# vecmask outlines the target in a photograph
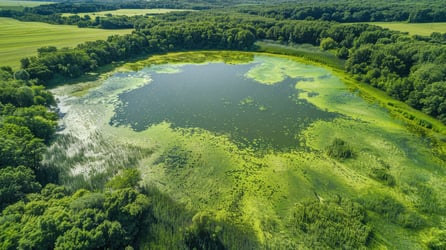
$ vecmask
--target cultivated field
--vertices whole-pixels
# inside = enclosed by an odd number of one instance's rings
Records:
[[[0,49],[0,66],[10,65],[14,68],[19,68],[21,58],[32,56],[37,54],[37,49],[44,46],[71,47],[86,41],[92,41],[100,39],[105,39],[109,36],[116,34],[124,34],[131,33],[132,29],[120,30],[110,30],[79,28],[75,26],[61,25],[53,25],[36,22],[22,22],[8,18],[0,18]]]
[[[116,16],[120,15],[123,16],[128,16],[145,15],[149,15],[164,14],[169,12],[178,11],[189,11],[191,10],[179,9],[118,9],[120,10],[106,11],[99,12],[77,13],[77,14],[78,15],[84,17],[82,16],[88,15],[91,17],[103,17],[110,14]],[[66,16],[77,15],[72,13],[64,13],[63,16]]]
[[[35,1],[21,1],[7,0],[3,0],[1,1],[0,2],[0,10],[3,9],[10,9],[19,10],[24,8],[25,7],[35,7],[44,4],[50,4],[53,2]]]
[[[374,23],[369,23],[393,30],[399,30],[397,31],[407,32],[412,35],[424,35],[428,36],[432,33],[435,32],[446,33],[446,23],[410,23],[390,22],[372,22]]]

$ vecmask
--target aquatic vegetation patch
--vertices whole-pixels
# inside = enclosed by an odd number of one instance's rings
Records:
[[[178,146],[173,146],[164,152],[160,157],[155,163],[155,164],[164,163],[168,169],[169,168],[174,169],[187,167],[191,152]]]
[[[257,61],[261,61],[256,66],[251,68],[246,74],[247,77],[255,80],[263,84],[270,85],[276,84],[281,82],[288,78],[298,79],[298,81],[306,81],[311,82],[314,80],[313,75],[319,73],[320,69],[316,70],[316,67],[306,64],[298,63],[288,58],[273,57],[261,56],[256,57]]]
[[[156,65],[167,65],[165,64],[173,65],[196,64],[206,64],[212,62],[222,62],[228,64],[238,64],[251,63],[254,58],[254,54],[245,52],[221,51],[217,52],[213,51],[201,51],[197,52],[185,52],[171,53],[164,55],[155,55],[143,60],[133,63],[128,63],[122,68],[128,70],[137,71],[142,69],[148,67]]]

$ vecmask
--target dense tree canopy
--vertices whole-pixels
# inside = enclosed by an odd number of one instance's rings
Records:
[[[26,71],[19,70],[15,74],[10,67],[2,67],[0,70],[0,205],[0,210],[8,205],[24,198],[26,194],[39,191],[41,186],[36,179],[36,173],[39,169],[41,158],[46,146],[45,143],[49,143],[50,139],[54,134],[58,117],[55,113],[49,110],[50,105],[55,105],[54,97],[43,86],[35,84],[35,81],[30,81],[28,76],[25,77],[17,75],[23,74],[28,75]]]
[[[135,238],[141,226],[145,221],[143,219],[148,211],[150,204],[148,197],[132,189],[127,188],[105,193],[93,193],[86,190],[79,190],[71,196],[64,188],[49,184],[40,193],[27,197],[26,202],[19,202],[5,209],[0,217],[0,239],[1,249],[15,249],[19,248],[36,249],[122,249],[135,243]]]
[[[249,6],[237,8],[239,12],[274,18],[280,20],[317,20],[343,22],[349,22],[406,21],[415,23],[430,22],[442,22],[446,21],[446,11],[441,1],[432,1],[420,3],[408,0],[404,1],[349,1],[345,0],[339,1],[320,1],[316,4],[312,1],[305,0],[292,3],[277,4],[269,6]]]

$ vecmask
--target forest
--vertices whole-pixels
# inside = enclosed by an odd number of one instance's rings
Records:
[[[49,89],[68,79],[75,79],[119,61],[130,61],[144,56],[173,52],[201,50],[263,51],[259,41],[290,46],[309,44],[335,56],[339,61],[308,55],[308,60],[338,68],[356,80],[383,91],[388,95],[446,124],[446,33],[433,33],[429,36],[414,35],[393,31],[370,24],[353,22],[387,21],[419,22],[446,22],[446,9],[442,1],[325,1],[317,2],[304,0],[277,4],[237,5],[240,1],[130,1],[74,3],[66,2],[27,8],[22,11],[0,10],[0,16],[26,21],[35,21],[109,29],[134,28],[133,34],[111,36],[106,40],[82,43],[73,48],[42,47],[38,51],[38,55],[21,59],[21,68],[15,71],[10,66],[1,66],[0,74],[0,249],[128,249],[139,248],[142,241],[149,242],[149,249],[169,248],[174,249],[252,249],[265,248],[248,229],[239,228],[226,221],[215,221],[212,214],[191,215],[187,210],[153,187],[140,185],[141,174],[135,168],[125,168],[99,188],[74,190],[59,184],[59,170],[44,168],[41,163],[43,154],[51,144],[58,127],[59,114],[56,102]],[[427,226],[424,217],[412,212],[391,198],[378,199],[370,201],[332,200],[322,203],[309,200],[297,205],[293,212],[293,220],[289,222],[294,234],[303,239],[300,247],[327,249],[364,249],[374,244],[374,228],[367,223],[366,209],[380,214],[397,225],[414,230]],[[94,12],[127,8],[170,8],[199,10],[163,14],[148,18],[143,16],[109,16],[94,19],[76,16],[63,17],[62,13]],[[446,245],[446,229],[438,227],[424,247],[431,249],[444,249]],[[342,160],[353,156],[343,141],[338,140],[328,147],[330,157]],[[374,176],[391,186],[395,184],[394,177],[378,171]],[[432,124],[425,120],[408,117],[425,130],[434,129]],[[425,214],[443,213],[430,207]],[[150,227],[148,233],[141,230]]]

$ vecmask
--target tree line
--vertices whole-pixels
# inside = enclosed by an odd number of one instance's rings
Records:
[[[330,1],[320,2],[316,4],[312,1],[303,0],[296,3],[292,3],[276,4],[268,6],[263,5],[259,6],[249,6],[235,8],[239,12],[273,18],[277,20],[317,20],[343,22],[392,22],[399,21],[415,23],[434,22],[442,22],[446,21],[446,10],[442,1],[425,1],[421,4],[416,1],[407,0],[403,1]]]

